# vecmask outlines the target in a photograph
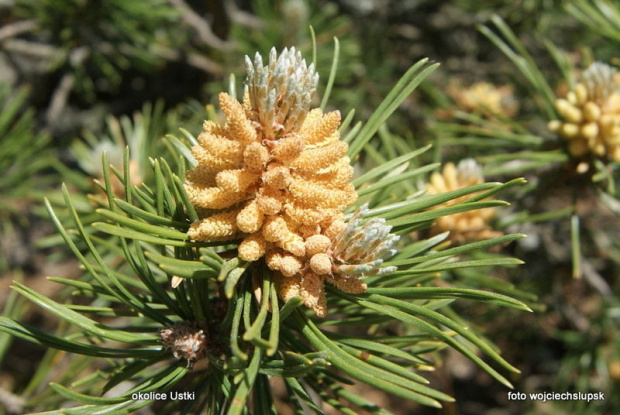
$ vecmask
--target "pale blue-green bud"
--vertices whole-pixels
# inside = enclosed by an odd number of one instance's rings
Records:
[[[593,62],[582,74],[582,80],[588,91],[588,97],[590,101],[595,101],[602,102],[618,91],[619,86],[616,79],[617,70],[614,68],[602,62]]]
[[[271,140],[278,139],[286,134],[298,131],[302,126],[316,92],[319,77],[314,68],[313,64],[307,65],[299,52],[293,46],[289,49],[285,48],[278,57],[275,47],[271,49],[268,65],[264,66],[262,56],[257,53],[253,62],[247,55],[245,60],[247,73],[246,86],[251,108],[249,117],[261,125],[265,138]]]
[[[371,218],[365,224],[361,223],[364,216],[368,211],[368,205],[364,205],[355,212],[346,227],[333,242],[332,249],[334,260],[334,273],[353,276],[362,275],[383,275],[395,271],[397,267],[381,267],[385,259],[395,254],[397,250],[391,249],[394,244],[401,237],[390,233],[392,227],[386,224],[385,218]]]

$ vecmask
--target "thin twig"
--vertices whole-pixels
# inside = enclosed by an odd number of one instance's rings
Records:
[[[47,60],[57,59],[58,55],[62,53],[62,50],[53,46],[21,39],[6,39],[2,44],[2,49],[12,52],[43,58]]]
[[[214,75],[220,76],[223,75],[224,71],[221,65],[210,59],[202,55],[195,53],[190,53],[187,58],[187,62],[192,66],[205,71]]]
[[[174,61],[181,60],[185,55],[186,62],[190,65],[215,76],[221,76],[225,73],[222,65],[204,56],[197,53],[190,53],[186,55],[177,50],[160,45],[153,45],[152,47],[153,53],[169,61]]]
[[[584,280],[602,296],[605,297],[609,297],[613,295],[613,291],[605,280],[596,270],[592,263],[586,258],[582,258],[582,271],[584,278]]]
[[[228,16],[230,17],[231,21],[246,27],[253,29],[260,29],[264,28],[264,23],[257,17],[249,13],[243,11],[238,8],[233,0],[224,0],[224,7]]]
[[[0,405],[2,405],[9,414],[19,414],[23,413],[23,408],[25,403],[25,399],[1,388],[0,389]]]
[[[33,20],[22,20],[3,26],[5,27],[0,28],[0,43],[7,39],[15,37],[23,33],[30,32],[38,28],[39,24]]]
[[[63,76],[60,82],[54,92],[49,106],[46,113],[46,120],[48,124],[52,124],[60,115],[64,111],[70,94],[75,84],[75,77],[73,73],[67,71]],[[72,66],[79,66],[85,61],[90,54],[89,48],[82,46],[71,51],[69,55],[69,61]]]
[[[181,13],[181,17],[183,21],[196,30],[199,37],[203,43],[215,49],[223,51],[230,49],[231,45],[230,43],[223,40],[216,36],[211,29],[210,25],[199,15],[191,9],[189,5],[186,4],[184,0],[169,0],[172,5]]]

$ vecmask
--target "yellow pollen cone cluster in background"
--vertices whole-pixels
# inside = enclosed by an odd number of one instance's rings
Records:
[[[460,242],[474,240],[481,240],[501,236],[501,232],[493,230],[489,223],[496,213],[493,207],[462,212],[437,218],[431,229],[433,235],[448,231],[450,232],[449,239],[455,242]],[[438,194],[456,190],[484,182],[481,167],[472,159],[464,159],[456,166],[450,162],[445,164],[441,173],[437,172],[433,173],[427,186],[428,194]],[[472,195],[467,195],[449,201],[434,208],[439,208],[453,205],[466,199]]]
[[[567,141],[568,151],[574,158],[579,158],[589,155],[614,161],[620,161],[620,97],[618,93],[620,85],[617,72],[614,68],[599,62],[595,62],[582,74],[581,81],[576,84],[573,90],[569,91],[565,98],[556,99],[555,107],[562,120],[554,120],[549,123],[549,129],[557,133]]]
[[[481,113],[489,117],[500,116],[508,118],[513,117],[518,113],[519,107],[518,102],[514,96],[514,88],[510,85],[496,86],[487,82],[477,82],[468,87],[463,87],[457,82],[453,81],[449,83],[447,90],[448,95],[455,101],[460,110],[468,112]]]

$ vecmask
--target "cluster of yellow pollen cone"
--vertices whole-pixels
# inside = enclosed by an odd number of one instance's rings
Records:
[[[433,235],[449,231],[449,239],[454,242],[462,242],[474,240],[482,240],[500,236],[501,232],[493,230],[490,224],[496,213],[494,208],[482,208],[484,209],[470,210],[437,218],[431,229]],[[472,159],[463,159],[456,167],[451,161],[445,164],[441,173],[437,172],[433,173],[427,186],[428,194],[439,194],[483,183],[484,179],[481,166]],[[437,206],[436,208],[451,206],[466,199],[472,195],[466,195]]]
[[[357,200],[357,193],[351,181],[353,169],[346,154],[348,145],[339,139],[340,112],[323,113],[319,108],[309,110],[318,79],[312,65],[308,67],[293,47],[279,56],[272,50],[268,65],[263,67],[261,56],[257,54],[254,63],[246,59],[248,73],[247,88],[242,104],[226,93],[219,94],[219,105],[226,120],[223,125],[207,120],[198,138],[199,144],[190,149],[198,164],[186,176],[185,189],[200,218],[188,230],[189,237],[197,241],[241,240],[238,246],[238,257],[245,261],[256,261],[263,257],[267,266],[275,272],[275,281],[279,294],[285,301],[295,296],[302,296],[305,304],[319,316],[326,315],[324,280],[349,293],[362,293],[367,286],[354,274],[340,267],[352,267],[356,270],[369,270],[366,259],[378,264],[376,256],[345,258],[348,247],[342,240],[338,251],[335,243],[347,228],[343,211]]]
[[[569,153],[574,157],[578,158],[590,155],[615,161],[620,161],[620,96],[618,92],[620,88],[620,80],[617,71],[608,65],[596,62],[583,72],[581,79],[565,97],[556,100],[555,107],[562,120],[554,120],[549,123],[549,129],[557,133],[567,141]]]

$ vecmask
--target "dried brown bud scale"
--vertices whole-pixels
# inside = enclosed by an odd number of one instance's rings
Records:
[[[198,324],[194,322],[187,322],[183,321],[161,329],[157,333],[165,349],[171,350],[175,358],[187,360],[188,367],[192,367],[195,362],[206,357],[208,341],[207,337],[206,330]]]

